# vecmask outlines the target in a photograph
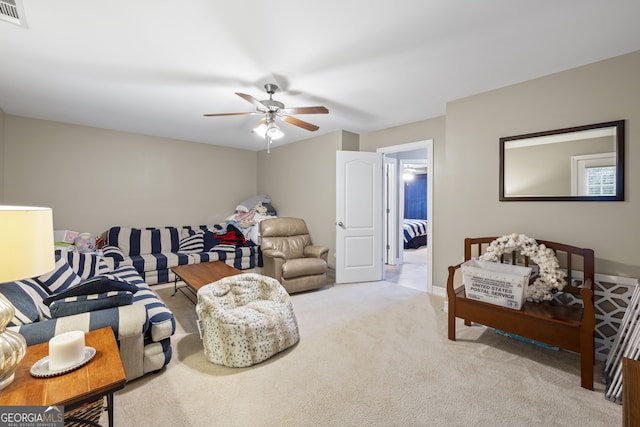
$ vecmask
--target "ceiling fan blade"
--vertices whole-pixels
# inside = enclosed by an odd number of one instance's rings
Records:
[[[281,119],[286,122],[305,129],[311,131],[315,131],[319,129],[319,127],[310,123],[303,121],[293,117],[287,116],[286,116]]]
[[[227,113],[209,114],[205,114],[203,115],[207,117],[222,116],[229,116],[248,115],[252,115],[259,114],[256,112],[239,112],[235,113]]]
[[[286,108],[281,111],[286,114],[328,114],[329,110],[323,106],[314,106],[310,107]]]
[[[265,106],[258,100],[254,97],[248,94],[240,93],[236,92],[236,96],[237,95],[254,105],[259,110],[264,112],[265,110]]]

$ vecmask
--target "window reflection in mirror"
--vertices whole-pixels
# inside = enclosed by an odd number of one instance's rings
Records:
[[[500,201],[525,200],[624,200],[623,182],[624,152],[624,120],[502,138],[500,140]]]

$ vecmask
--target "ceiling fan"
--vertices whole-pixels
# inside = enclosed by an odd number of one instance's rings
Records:
[[[293,114],[328,114],[329,110],[325,106],[320,106],[289,108],[285,108],[283,103],[273,99],[273,94],[279,89],[277,85],[273,84],[265,84],[264,86],[266,91],[270,98],[266,100],[259,100],[250,95],[242,93],[236,92],[236,94],[256,107],[256,112],[250,112],[225,113],[213,114],[203,114],[207,117],[263,114],[265,116],[258,123],[253,131],[264,137],[268,138],[269,141],[281,138],[284,134],[276,124],[276,119],[279,118],[288,123],[310,131],[316,131],[320,127],[291,116]]]

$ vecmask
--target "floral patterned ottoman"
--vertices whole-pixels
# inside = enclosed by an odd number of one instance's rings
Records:
[[[276,279],[253,273],[245,273],[228,277],[202,287],[197,294],[196,312],[201,322],[203,331],[203,342],[205,355],[210,362],[231,367],[246,367],[259,363],[299,342],[298,325],[289,295],[284,288]]]

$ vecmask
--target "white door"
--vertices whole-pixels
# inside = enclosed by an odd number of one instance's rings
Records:
[[[382,215],[382,185],[383,169],[382,154],[369,152],[338,151],[336,157],[336,283],[350,283],[382,280],[383,268],[383,255],[382,244],[383,238]]]

